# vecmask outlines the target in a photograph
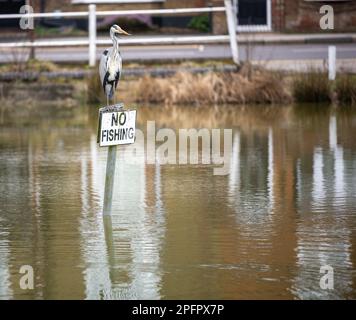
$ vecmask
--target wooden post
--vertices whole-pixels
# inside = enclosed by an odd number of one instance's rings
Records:
[[[107,246],[107,250],[110,258],[114,253],[113,248],[113,240],[112,225],[112,221],[111,216],[107,216],[109,215],[103,217],[104,226],[105,240]]]
[[[329,46],[328,49],[328,74],[329,80],[335,80],[336,76],[336,47],[334,46]]]
[[[96,62],[96,5],[90,3],[89,8],[89,18],[88,22],[89,42],[89,66],[91,67],[95,66]]]
[[[113,190],[114,184],[115,169],[116,161],[117,149],[117,145],[109,146],[108,149],[107,161],[106,170],[105,187],[104,192],[103,215],[106,216],[111,215],[112,207]],[[123,109],[123,104],[119,104],[117,105],[109,106],[99,109],[99,118],[98,135],[97,142],[100,143],[100,135],[101,125],[102,113],[110,111],[119,111]]]
[[[233,60],[235,64],[239,64],[239,56],[237,40],[236,32],[237,24],[237,17],[235,16],[231,0],[225,0],[225,4],[227,23],[230,40],[231,53],[232,53]]]
[[[99,109],[99,115],[98,138],[97,142],[103,147],[108,147],[105,184],[104,196],[103,215],[107,216],[111,215],[114,183],[117,152],[117,146],[121,144],[129,144],[134,143],[135,139],[136,110],[123,110],[124,105],[120,103],[118,104],[109,106]],[[125,130],[126,134],[119,133],[119,130]],[[117,132],[113,135],[109,136],[109,132]],[[126,133],[130,131],[130,135]]]
[[[103,217],[104,234],[107,251],[108,263],[111,266],[115,264],[115,249],[114,244],[113,227],[112,220],[111,216],[107,215]],[[116,273],[121,271],[114,268],[109,268],[109,277],[112,284],[117,278],[118,277],[115,277]]]
[[[108,148],[107,161],[106,170],[105,187],[104,192],[103,215],[106,216],[110,216],[112,211],[112,203],[113,193],[114,181],[116,161],[117,149],[117,145],[113,146],[109,146]],[[98,144],[100,139],[101,121],[102,113],[106,111],[117,111],[122,110],[124,104],[120,104],[117,106],[109,106],[99,109],[99,116],[98,139]]]
[[[29,56],[30,61],[31,60],[35,59],[35,46],[34,48],[33,44],[35,40],[35,34],[34,29],[30,28],[29,31],[29,37],[31,44]],[[30,6],[32,5],[32,1],[31,0],[27,0],[26,3],[26,4]],[[33,20],[33,28],[35,28],[35,21]],[[30,18],[32,19],[34,18]]]
[[[109,146],[108,149],[106,172],[105,188],[104,197],[103,214],[104,216],[109,215],[111,215],[112,207],[112,202],[113,190],[114,182],[115,170],[116,160],[117,146]]]

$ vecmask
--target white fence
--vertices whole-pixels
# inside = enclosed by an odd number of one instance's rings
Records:
[[[170,15],[188,13],[202,13],[225,12],[229,35],[183,36],[176,36],[145,38],[146,39],[132,37],[134,38],[122,40],[122,44],[134,44],[138,45],[163,44],[212,43],[223,41],[230,40],[230,44],[232,56],[235,63],[239,63],[236,29],[237,24],[235,11],[232,4],[231,0],[225,0],[225,6],[221,7],[186,8],[170,9],[158,9],[136,10],[96,11],[96,5],[92,4],[88,4],[88,11],[76,12],[31,13],[21,14],[1,14],[0,19],[16,19],[27,18],[25,19],[72,17],[88,17],[88,40],[72,40],[50,41],[20,41],[16,42],[0,43],[0,48],[13,48],[20,47],[24,48],[39,47],[81,46],[89,46],[89,66],[95,66],[96,60],[96,45],[111,44],[110,39],[102,41],[98,40],[96,35],[97,23],[97,17],[112,16],[124,16],[144,14],[148,15],[152,14],[159,15]]]

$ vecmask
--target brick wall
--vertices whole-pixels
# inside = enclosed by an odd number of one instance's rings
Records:
[[[329,3],[325,2],[309,2],[302,0],[272,0],[272,25],[273,31],[282,32],[323,32],[319,26],[321,15],[319,12],[320,8],[323,4],[330,4],[334,7],[335,21],[335,32],[356,32],[356,1],[344,2],[333,2]],[[226,33],[226,28],[225,13],[218,14],[214,14],[213,25],[214,23],[213,29],[215,34]],[[224,0],[211,0],[211,3],[215,6],[224,6]]]
[[[281,29],[286,31],[305,32],[311,31],[312,32],[322,32],[319,26],[320,19],[322,15],[319,12],[321,6],[329,3],[313,3],[302,0],[284,0],[285,14],[283,26]],[[335,32],[356,31],[356,1],[351,2],[344,2],[340,3],[334,2],[330,3],[334,9],[335,19],[334,18],[335,26]]]
[[[216,34],[226,34],[227,32],[227,27],[226,16],[225,12],[215,12],[217,13],[213,13],[213,33]],[[210,0],[209,2],[212,6],[217,7],[224,6],[224,0]]]
[[[302,0],[272,0],[272,21],[273,31],[302,32],[321,32],[319,25],[321,16],[319,12],[321,5],[326,3],[313,3]],[[132,5],[97,5],[98,10],[122,9],[165,8],[190,7],[203,7],[210,4],[213,6],[224,6],[224,0],[166,0],[164,3]],[[356,1],[342,3],[331,2],[335,13],[335,31],[339,32],[356,31]],[[87,10],[87,5],[75,5],[71,4],[71,0],[46,0],[46,11],[62,10],[63,11],[80,11]],[[225,13],[213,13],[213,30],[214,34],[225,34],[227,30]],[[40,4],[41,0],[30,0],[36,12],[40,12]]]
[[[208,5],[209,0],[167,0],[163,3],[141,4],[107,4],[97,5],[97,10],[124,9],[135,9],[158,8],[180,8],[187,7],[185,8],[196,7],[204,7]],[[46,11],[49,12],[56,10],[67,11],[80,11],[87,10],[88,6],[87,4],[72,4],[70,0],[45,0],[46,6]],[[34,8],[36,12],[40,12],[40,6],[41,0],[30,0],[31,4]]]
[[[206,6],[208,1],[204,0],[166,0],[163,6],[166,8],[179,8],[204,7]]]
[[[88,11],[88,4],[72,4],[72,0],[45,0],[45,12],[51,12],[55,10],[68,11]],[[140,9],[161,8],[165,7],[163,3],[154,3],[150,4],[105,4],[97,5],[97,10],[115,10],[124,9],[122,10],[131,9]],[[34,8],[35,12],[40,12],[40,4],[41,0],[30,0],[31,4]],[[169,0],[164,3],[174,2],[178,3],[180,1],[173,0]],[[186,1],[191,3],[193,1]]]
[[[45,11],[47,12],[51,12],[55,10],[68,11],[77,11],[75,10],[71,10],[72,8],[71,0],[63,0],[59,1],[51,0],[46,0],[45,3]],[[41,0],[30,0],[30,3],[33,7],[35,12],[40,12],[41,4]]]
[[[272,0],[272,29],[275,31],[281,31],[284,29],[285,19],[285,1],[283,0]]]

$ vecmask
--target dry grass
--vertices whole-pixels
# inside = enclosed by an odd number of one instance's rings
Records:
[[[310,70],[306,73],[287,76],[274,72],[269,71],[246,64],[237,72],[219,72],[215,71],[199,74],[194,74],[190,72],[179,72],[170,77],[154,77],[149,75],[136,79],[126,79],[120,83],[115,97],[121,101],[143,103],[149,104],[184,105],[256,104],[287,104],[293,101],[302,103],[306,102],[319,103],[336,101],[336,95],[341,104],[356,104],[356,79],[348,75],[340,75],[335,83],[330,82],[326,73],[315,70]],[[98,74],[97,73],[87,78],[87,101],[91,103],[105,103],[105,99]]]
[[[337,79],[336,84],[336,91],[338,99],[338,101],[342,104],[347,104],[356,105],[356,78],[350,75],[344,74],[346,75],[342,75]]]
[[[95,73],[87,77],[87,101],[90,103],[99,103],[104,100],[103,88],[102,88],[99,75],[96,71]]]
[[[24,71],[31,72],[54,72],[60,70],[64,70],[55,64],[49,61],[41,61],[36,59],[32,59],[25,61],[20,60],[20,58],[16,61],[12,61],[12,63],[9,63],[1,66],[0,71],[3,72],[26,72]]]
[[[35,59],[31,60],[28,60],[25,66],[27,71],[42,72],[54,72],[60,70],[61,70],[57,65],[52,62],[48,61],[42,61]]]
[[[255,104],[264,103],[286,103],[292,99],[286,90],[282,80],[278,75],[256,70],[253,74],[250,79],[242,72],[238,73],[220,73],[212,72],[204,74],[193,74],[186,72],[181,72],[169,78],[154,78],[147,75],[138,81],[135,89],[134,100],[137,102],[175,104],[233,104],[242,104],[251,103]]]
[[[89,103],[101,104],[106,105],[106,97],[104,93],[102,85],[100,80],[99,73],[95,71],[87,77],[85,82],[86,88],[86,101]],[[114,101],[111,102],[125,101],[127,103],[133,102],[132,96],[133,94],[133,88],[135,88],[135,84],[138,81],[126,79],[120,81],[119,85],[115,93]]]

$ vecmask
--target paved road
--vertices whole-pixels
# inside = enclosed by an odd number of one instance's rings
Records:
[[[123,58],[127,61],[178,59],[214,59],[231,58],[230,47],[226,44],[216,45],[208,44],[206,45],[180,45],[158,46],[129,46],[121,48]],[[327,59],[327,44],[284,44],[282,45],[253,45],[251,46],[241,45],[239,49],[241,59],[245,61],[247,54],[250,60],[254,61],[295,60]],[[48,60],[56,62],[86,62],[88,59],[88,51],[86,47],[78,48],[63,48],[36,48],[36,58],[43,60]],[[348,44],[337,44],[337,59],[356,59],[356,43]],[[14,54],[14,49],[2,49],[0,53],[0,62],[9,62],[26,57],[26,49],[20,49],[20,53]],[[99,58],[102,48],[98,48],[98,58]]]

